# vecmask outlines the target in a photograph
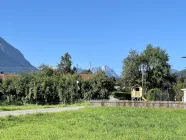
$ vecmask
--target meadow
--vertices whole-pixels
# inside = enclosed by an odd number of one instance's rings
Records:
[[[0,119],[0,139],[7,140],[68,140],[135,140],[158,139],[164,140],[170,139],[181,140],[186,139],[186,110],[178,109],[158,109],[140,108],[118,107],[87,107],[77,111],[68,111],[59,113],[43,114],[37,114],[14,117],[12,116],[8,116]]]

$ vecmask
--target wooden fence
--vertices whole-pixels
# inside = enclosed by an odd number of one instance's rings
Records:
[[[91,104],[94,106],[120,106],[133,107],[154,108],[186,108],[186,103],[182,102],[168,101],[135,101],[121,100],[117,101],[103,100],[91,100]]]

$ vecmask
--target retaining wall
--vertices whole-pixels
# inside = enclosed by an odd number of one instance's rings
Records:
[[[135,107],[139,107],[156,108],[186,108],[186,103],[182,102],[168,101],[136,101],[120,100],[116,101],[104,100],[92,100],[91,103],[93,106],[118,106]]]

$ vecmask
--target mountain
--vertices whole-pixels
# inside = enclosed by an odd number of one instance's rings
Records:
[[[173,69],[171,69],[171,73],[174,74],[175,74],[179,77],[178,78],[182,77],[186,77],[186,70],[182,70],[180,71]]]
[[[0,36],[0,71],[4,72],[5,73],[16,73],[32,71],[36,71],[37,69],[33,66],[30,64],[30,62],[25,59],[23,55],[19,50],[15,48],[7,42],[2,38]]]
[[[175,74],[179,77],[186,77],[186,70],[182,70],[178,72]]]
[[[90,70],[94,73],[96,73],[98,71],[102,71],[106,73],[107,76],[112,77],[112,76],[116,78],[120,78],[119,77],[115,72],[114,70],[107,66],[102,66],[100,67],[95,67]]]
[[[82,68],[78,68],[76,69],[77,73],[80,73],[84,70]]]
[[[171,69],[170,72],[170,73],[174,74],[172,73],[179,73],[179,71],[175,69]]]

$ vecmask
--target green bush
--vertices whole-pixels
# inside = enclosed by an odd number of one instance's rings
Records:
[[[152,89],[148,91],[147,96],[147,100],[150,101],[154,101],[155,100],[155,96],[154,91],[156,90]]]
[[[168,94],[161,92],[163,91],[158,88],[154,88],[154,89],[149,90],[147,94],[147,100],[152,101],[164,101],[168,100]]]
[[[115,98],[119,99],[120,100],[131,100],[131,92],[121,92],[115,91],[117,92],[112,92],[112,96]]]
[[[26,104],[26,103],[33,104],[42,104],[40,105],[49,104],[60,104],[58,103],[66,104],[70,104],[78,102],[84,100],[88,100],[92,99],[96,100],[103,99],[108,99],[114,89],[114,85],[115,81],[111,78],[106,76],[106,74],[102,72],[99,72],[93,75],[88,79],[83,79],[80,75],[76,74],[67,74],[63,75],[58,73],[54,71],[53,74],[45,72],[44,70],[40,70],[40,71],[32,73],[25,73],[11,78],[7,78],[0,83],[0,103],[4,102],[7,104],[21,104],[19,103]]]

